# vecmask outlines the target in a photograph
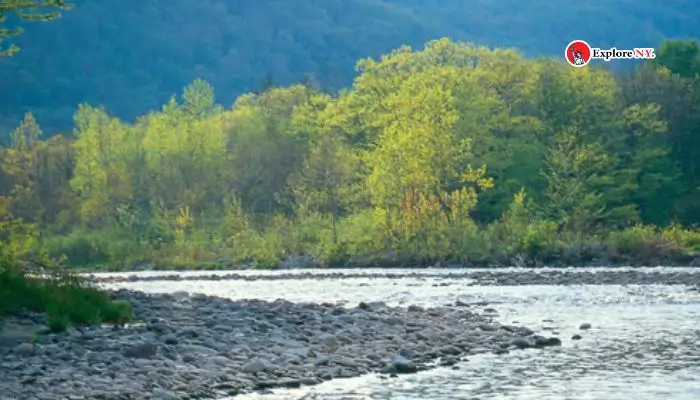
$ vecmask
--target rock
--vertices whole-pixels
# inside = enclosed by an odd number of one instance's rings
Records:
[[[541,337],[524,327],[500,325],[484,314],[467,307],[392,307],[380,302],[364,302],[350,309],[338,304],[305,304],[286,301],[232,300],[203,295],[180,293],[160,295],[121,290],[112,293],[115,299],[130,302],[138,319],[147,323],[128,324],[118,330],[91,326],[82,331],[47,335],[39,346],[18,347],[16,342],[3,352],[3,343],[0,339],[0,381],[12,382],[2,395],[12,398],[35,398],[39,400],[58,398],[151,398],[156,399],[195,398],[223,398],[258,390],[316,384],[333,378],[354,377],[367,373],[382,372],[393,375],[419,372],[440,365],[454,368],[461,360],[461,355],[483,353],[504,354],[511,348],[535,348],[559,345],[558,339]],[[20,354],[26,354],[31,360],[22,361]]]
[[[268,367],[265,362],[259,359],[255,359],[247,363],[242,367],[241,371],[247,373],[254,373],[261,372],[267,369]]]
[[[580,330],[588,330],[592,327],[590,323],[582,323],[579,327]]]
[[[177,345],[179,342],[179,340],[176,335],[172,334],[167,334],[162,337],[163,342],[168,345]]]
[[[519,338],[515,338],[510,341],[510,346],[512,346],[519,349],[524,349],[534,347],[534,341],[531,340],[527,338],[521,337],[517,337]]]
[[[389,372],[394,373],[404,374],[411,373],[416,373],[418,370],[417,366],[411,361],[399,355],[398,355],[393,358],[388,367]]]
[[[413,359],[415,356],[416,358],[416,352],[413,350],[405,348],[403,348],[399,350],[399,355],[407,359]]]
[[[578,334],[574,334],[571,338],[571,340],[581,340],[582,338],[582,336]]]
[[[148,326],[148,329],[153,331],[159,334],[163,334],[168,333],[172,331],[171,327],[166,324],[166,323],[158,321],[158,322],[153,323]]]
[[[186,291],[177,291],[170,294],[175,301],[181,302],[188,301],[190,297],[190,293]]]
[[[334,347],[338,346],[338,341],[337,337],[331,334],[325,334],[320,337],[320,340],[323,346],[330,347]]]
[[[482,331],[491,332],[496,331],[500,328],[497,326],[493,325],[484,323],[479,325],[479,329],[481,329]]]
[[[310,357],[311,352],[309,348],[305,347],[303,348],[293,348],[285,350],[285,353],[291,355],[298,357],[302,359],[306,359]]]
[[[550,338],[542,337],[535,337],[535,341],[534,346],[538,348],[550,347],[555,346],[561,346],[562,343],[560,339],[555,337],[548,337]]]
[[[154,388],[152,392],[151,399],[156,400],[180,400],[181,397],[174,393],[170,391],[164,389],[158,388]]]
[[[320,356],[314,361],[314,365],[317,366],[321,366],[328,365],[330,361],[330,357],[326,356]]]
[[[141,343],[129,347],[123,352],[124,356],[131,358],[150,358],[154,356],[157,352],[158,347],[152,343]]]
[[[440,348],[439,351],[441,354],[448,355],[459,355],[463,352],[462,351],[456,347],[451,345],[447,345]]]
[[[534,331],[526,327],[523,327],[521,326],[516,329],[515,333],[520,336],[530,336],[534,334]]]
[[[416,337],[423,340],[428,341],[435,341],[439,340],[440,336],[439,332],[432,328],[426,328],[421,330],[416,333]]]
[[[33,355],[35,352],[35,346],[29,343],[23,343],[19,345],[18,345],[16,349],[16,353],[21,356],[25,356],[24,357]]]

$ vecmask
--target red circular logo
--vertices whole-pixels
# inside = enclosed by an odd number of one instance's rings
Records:
[[[574,40],[567,45],[565,51],[565,58],[570,65],[574,67],[582,67],[588,64],[591,58],[592,53],[591,46],[587,42],[580,40]]]

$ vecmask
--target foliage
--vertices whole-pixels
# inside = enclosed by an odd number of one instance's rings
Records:
[[[13,249],[60,259],[69,265],[124,269],[152,265],[157,268],[229,267],[233,264],[268,268],[289,262],[326,266],[419,264],[445,260],[491,265],[521,263],[525,265],[599,263],[689,263],[700,244],[700,184],[697,163],[700,158],[699,81],[692,44],[672,41],[662,46],[658,59],[623,72],[592,67],[576,69],[549,58],[529,59],[514,50],[488,48],[444,39],[430,42],[419,52],[404,46],[377,59],[361,59],[352,88],[332,96],[311,83],[286,86],[267,85],[265,90],[242,95],[228,108],[216,104],[213,85],[197,79],[159,109],[128,123],[103,108],[82,104],[74,115],[74,135],[42,139],[41,128],[32,114],[27,114],[0,155],[0,203],[8,219],[2,220],[5,243]]]
[[[6,209],[0,211],[0,235],[4,238],[0,247],[0,317],[20,313],[25,311],[46,313],[48,329],[55,332],[63,331],[71,324],[96,324],[104,322],[117,323],[126,323],[132,318],[131,305],[125,302],[111,300],[107,293],[97,288],[83,278],[61,269],[36,261],[27,262],[26,258],[38,236],[35,229],[9,214]]]
[[[72,275],[59,273],[55,271],[47,278],[36,278],[19,269],[16,264],[9,264],[7,260],[3,259],[0,274],[0,315],[14,314],[22,311],[43,312],[47,314],[47,324],[50,330],[56,332],[65,330],[70,324],[98,324],[103,322],[116,323],[124,323],[131,320],[131,305],[127,302],[111,300],[107,293],[89,285]]]
[[[23,50],[0,64],[0,132],[8,130],[18,122],[27,110],[31,110],[48,133],[71,131],[73,110],[81,102],[104,106],[115,116],[128,122],[168,101],[169,97],[196,78],[203,78],[216,87],[223,105],[229,106],[236,96],[275,85],[287,85],[301,80],[317,82],[323,89],[336,90],[352,82],[356,60],[365,57],[377,57],[402,45],[422,46],[426,41],[445,36],[495,47],[516,47],[530,56],[551,55],[560,58],[569,40],[582,39],[601,47],[656,47],[666,38],[700,38],[700,11],[695,0],[679,0],[663,3],[652,0],[613,0],[602,2],[568,0],[524,2],[517,0],[483,1],[445,0],[296,0],[284,3],[278,0],[208,0],[204,1],[174,0],[137,1],[133,0],[74,0],[75,8],[51,24],[26,24],[26,33],[11,40]],[[37,0],[10,0],[9,3],[41,3]]]

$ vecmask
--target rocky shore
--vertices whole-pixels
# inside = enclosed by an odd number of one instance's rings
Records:
[[[216,281],[234,280],[249,281],[272,280],[329,280],[353,278],[381,278],[398,279],[403,278],[426,279],[442,279],[446,280],[467,279],[474,285],[508,286],[523,285],[609,285],[614,284],[629,285],[633,284],[644,285],[656,284],[700,286],[700,269],[697,273],[680,270],[676,271],[658,271],[646,269],[609,270],[601,269],[591,270],[561,269],[532,269],[512,271],[501,271],[496,269],[487,271],[478,271],[431,273],[430,270],[418,272],[401,273],[395,272],[376,273],[356,272],[284,272],[272,275],[266,274],[251,275],[237,272],[227,273],[199,273],[195,275],[165,274],[155,276],[133,275],[108,276],[90,275],[96,281],[106,283],[150,281],[199,281],[203,280]]]
[[[471,305],[459,303],[438,308],[390,307],[382,303],[361,303],[352,309],[332,304],[303,304],[284,301],[232,300],[182,292],[166,295],[150,295],[139,292],[120,290],[113,293],[114,297],[132,302],[137,317],[142,323],[118,327],[104,326],[75,329],[60,334],[26,333],[39,329],[44,321],[40,314],[7,319],[0,334],[0,379],[3,383],[3,399],[212,399],[280,387],[311,385],[335,378],[353,377],[372,372],[387,376],[420,371],[436,365],[453,366],[470,355],[487,352],[500,353],[531,348],[541,348],[561,345],[560,339],[539,336],[526,327],[496,324],[489,313],[479,312]]]

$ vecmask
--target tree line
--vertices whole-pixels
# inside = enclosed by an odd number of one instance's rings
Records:
[[[4,4],[38,7],[59,3],[75,5],[60,20],[45,24],[24,23],[26,34],[6,40],[23,49],[14,56],[0,62],[0,132],[5,133],[16,125],[29,108],[46,132],[71,131],[74,108],[81,102],[105,106],[113,116],[132,122],[140,115],[160,106],[196,78],[204,79],[216,88],[217,97],[228,103],[237,96],[256,89],[259,81],[269,73],[279,85],[288,85],[311,73],[324,88],[335,90],[350,85],[355,74],[354,65],[358,58],[376,57],[403,44],[421,48],[427,40],[446,36],[457,40],[497,47],[515,47],[531,57],[546,54],[560,56],[567,41],[579,38],[604,48],[654,47],[665,38],[682,37],[700,38],[700,10],[695,0],[677,0],[661,3],[655,0],[612,0],[593,3],[574,0],[523,2],[519,0],[479,1],[465,13],[465,0],[297,0],[280,5],[280,0],[210,0],[202,1],[180,0],[71,0],[0,0],[0,15]],[[0,28],[16,26],[10,17]],[[41,12],[52,13],[57,8],[48,6]]]
[[[238,263],[269,267],[291,259],[330,266],[433,262],[437,260],[507,265],[517,259],[531,265],[550,263],[685,261],[700,244],[700,152],[700,52],[697,41],[666,41],[657,51],[657,58],[622,73],[599,67],[573,68],[554,58],[527,58],[517,51],[440,39],[428,43],[420,52],[404,46],[376,59],[359,60],[353,86],[338,93],[324,93],[313,81],[241,95],[230,108],[216,103],[212,85],[198,79],[162,107],[127,124],[102,108],[82,104],[74,115],[74,135],[57,135],[46,140],[33,116],[28,113],[0,154],[0,231],[8,246],[22,247],[27,254],[44,254],[76,266],[127,266],[146,261],[169,267]]]

